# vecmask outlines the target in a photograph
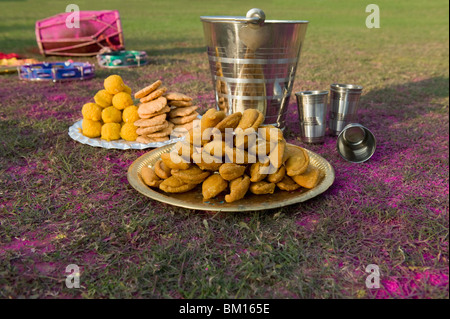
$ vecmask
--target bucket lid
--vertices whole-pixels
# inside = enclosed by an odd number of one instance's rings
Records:
[[[254,8],[248,11],[245,17],[241,16],[200,16],[201,21],[205,22],[222,23],[230,22],[247,23],[255,24],[274,23],[309,23],[309,21],[301,20],[266,20],[266,16],[262,9]]]

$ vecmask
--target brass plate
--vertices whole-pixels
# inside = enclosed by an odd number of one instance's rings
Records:
[[[233,212],[252,211],[272,209],[306,201],[322,193],[326,190],[333,184],[335,177],[334,169],[329,162],[319,155],[311,151],[307,150],[310,158],[310,163],[321,170],[324,176],[317,186],[311,190],[303,189],[289,192],[278,189],[273,194],[263,195],[256,195],[248,192],[243,199],[230,203],[225,202],[224,198],[225,194],[222,194],[215,198],[204,201],[201,189],[201,184],[189,192],[176,194],[172,194],[166,193],[158,189],[148,187],[142,180],[140,173],[141,168],[145,165],[152,167],[160,159],[160,155],[170,151],[173,145],[171,144],[153,150],[141,156],[130,165],[127,176],[128,180],[132,187],[142,194],[155,200],[172,205],[195,210]],[[299,147],[292,144],[288,144],[289,147]]]

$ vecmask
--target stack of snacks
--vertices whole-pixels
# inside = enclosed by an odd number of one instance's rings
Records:
[[[138,114],[140,119],[135,121],[134,125],[138,127],[137,132],[138,136],[136,140],[139,142],[144,143],[159,142],[168,140],[174,125],[166,120],[167,114],[170,110],[170,108],[167,104],[167,100],[163,95],[168,89],[164,87],[160,88],[162,82],[159,80],[135,93],[135,98],[140,99],[141,103],[138,108]]]
[[[155,187],[167,193],[179,193],[189,191],[202,183],[202,193],[205,200],[215,197],[226,191],[225,201],[229,203],[242,199],[248,191],[254,194],[273,194],[276,188],[286,191],[294,191],[301,188],[310,189],[315,187],[322,178],[322,171],[310,164],[308,152],[303,148],[287,146],[282,131],[272,126],[263,126],[264,118],[263,114],[257,110],[251,109],[226,116],[224,112],[209,108],[200,121],[200,126],[190,130],[186,141],[176,143],[171,152],[162,154],[161,159],[151,168],[146,166],[141,169],[141,176],[145,184],[151,187]]]
[[[193,123],[199,114],[195,111],[198,109],[198,106],[194,106],[192,102],[192,98],[184,94],[176,92],[168,92],[165,96],[171,109],[169,113],[169,121],[174,124],[174,129],[173,136],[179,137],[185,135],[187,131],[193,128]]]
[[[133,105],[133,101],[131,97],[131,89],[125,84],[120,76],[116,75],[112,75],[104,80],[104,88],[96,93],[94,97],[95,103],[87,103],[83,105],[82,110],[83,119],[82,126],[82,134],[91,138],[101,137],[103,139],[108,141],[122,139],[129,141],[135,141],[137,137],[136,131],[137,127],[133,124],[139,117],[137,111],[137,107]]]

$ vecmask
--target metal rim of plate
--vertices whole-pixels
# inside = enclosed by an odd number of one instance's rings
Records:
[[[113,141],[107,141],[100,138],[90,138],[83,135],[80,130],[82,126],[82,120],[79,120],[70,127],[69,126],[68,134],[72,139],[83,144],[89,145],[95,147],[110,149],[120,149],[124,150],[131,149],[138,149],[156,148],[160,147],[180,141],[184,140],[186,137],[182,137],[162,142],[157,142],[145,144],[137,142],[127,141],[122,139]]]
[[[306,201],[324,192],[333,184],[335,177],[335,173],[331,164],[318,154],[306,149],[310,158],[310,163],[320,169],[325,175],[316,187],[301,193],[296,191],[289,192],[278,190],[273,194],[263,195],[251,195],[253,199],[257,196],[259,204],[246,204],[248,194],[242,199],[233,203],[225,203],[222,201],[214,202],[210,200],[205,202],[201,198],[201,190],[199,186],[188,192],[183,193],[189,200],[177,198],[178,194],[170,194],[148,187],[143,181],[140,175],[140,171],[144,165],[153,166],[160,158],[161,154],[169,152],[174,144],[170,144],[151,151],[137,158],[128,168],[127,179],[132,187],[145,196],[157,201],[179,207],[196,210],[207,211],[232,212],[255,211],[273,209],[282,207]],[[300,147],[292,144],[288,144],[289,147]],[[281,193],[285,196],[279,199]]]

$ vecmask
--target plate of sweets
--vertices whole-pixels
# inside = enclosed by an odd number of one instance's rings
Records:
[[[185,140],[169,144],[151,151],[136,159],[129,167],[127,177],[130,185],[142,194],[154,200],[180,207],[196,210],[234,212],[266,210],[285,206],[306,201],[324,192],[333,184],[335,177],[334,170],[330,163],[318,154],[299,146],[287,143],[281,130],[270,125],[264,125],[264,115],[256,109],[249,109],[226,116],[225,112],[210,108],[202,117],[199,124],[189,131]]]
[[[83,119],[76,122],[69,128],[69,136],[76,141],[92,146],[110,149],[142,149],[159,147],[183,140],[186,133],[193,125],[194,119],[200,117],[196,111],[198,107],[193,105],[192,98],[179,92],[168,92],[167,88],[162,86],[162,82],[158,80],[135,93],[133,99],[131,89],[119,75],[111,75],[104,80],[104,88],[98,91],[91,102],[84,104],[81,111]]]

